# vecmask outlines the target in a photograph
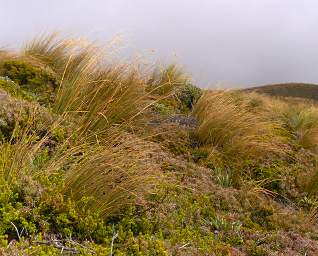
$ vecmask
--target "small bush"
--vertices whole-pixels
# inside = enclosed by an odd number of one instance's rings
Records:
[[[17,60],[6,60],[0,64],[0,75],[8,77],[17,84],[21,86],[21,89],[25,90],[26,92],[31,93],[36,97],[39,102],[44,104],[48,104],[53,102],[54,96],[53,92],[56,86],[56,80],[53,75],[48,72],[41,69],[33,66],[25,62]]]
[[[199,88],[189,83],[188,83],[183,86],[180,87],[176,94],[181,103],[181,108],[183,111],[192,110],[192,109],[194,105],[198,100],[202,94],[202,90]]]
[[[0,77],[0,88],[4,90],[12,96],[16,98],[27,100],[29,101],[34,100],[34,96],[29,93],[25,91],[17,84],[7,77]]]
[[[47,109],[41,106],[35,102],[29,102],[12,97],[2,90],[0,90],[0,97],[1,101],[0,108],[0,140],[9,140],[16,136],[13,134],[21,130],[31,132],[27,134],[35,133],[39,136],[43,136],[48,131],[48,127],[52,124],[55,118]]]

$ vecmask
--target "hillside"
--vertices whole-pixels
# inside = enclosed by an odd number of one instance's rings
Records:
[[[317,171],[318,137],[318,108],[310,104],[300,106],[265,95],[239,91],[205,91],[194,86],[189,78],[175,65],[138,70],[135,63],[109,63],[94,44],[52,36],[36,39],[17,52],[0,51],[0,255],[243,255],[318,255],[318,175]]]
[[[298,83],[287,83],[285,84],[279,84],[267,85],[256,87],[254,87],[246,89],[247,92],[252,91],[260,93],[263,93],[271,96],[280,97],[285,97],[300,98],[314,100],[318,100],[318,85],[314,84]]]

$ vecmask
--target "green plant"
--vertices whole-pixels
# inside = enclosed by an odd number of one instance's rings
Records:
[[[184,111],[188,110],[192,110],[193,107],[198,100],[201,96],[202,94],[202,90],[199,88],[189,83],[184,84],[186,85],[180,86],[180,87],[177,92],[176,95],[179,100],[180,100],[181,104],[181,109],[185,110]]]
[[[200,96],[201,90],[192,86],[181,71],[174,66],[167,67],[147,81],[134,64],[107,63],[96,45],[79,40],[60,39],[53,35],[35,40],[19,53],[0,51],[0,63],[7,63],[12,76],[21,79],[14,82],[7,78],[0,80],[0,132],[0,255],[60,255],[61,251],[81,255],[239,255],[246,253],[251,255],[304,254],[316,255],[318,250],[317,237],[317,181],[315,139],[315,108],[307,104],[297,105],[257,94],[237,91],[207,91]],[[17,84],[25,79],[43,89],[43,94],[50,93],[41,72],[47,72],[59,81],[51,103],[39,105],[40,97],[35,97],[26,102],[24,96],[33,95],[28,84]],[[187,116],[192,107],[194,116]],[[150,106],[152,111],[143,112]]]
[[[26,100],[30,101],[35,99],[34,98],[33,95],[25,91],[17,84],[7,77],[0,77],[0,88],[4,90],[12,96],[17,98]]]
[[[219,174],[216,175],[216,182],[223,187],[231,187],[233,182],[231,177],[228,173],[224,174],[219,173]]]
[[[54,90],[56,86],[56,80],[54,76],[48,71],[42,68],[36,67],[22,60],[6,60],[0,63],[0,75],[8,77],[18,85],[13,88],[11,90],[19,91],[20,95],[27,99],[37,98],[40,103],[48,105],[48,104],[53,102],[54,98]],[[14,87],[13,84],[10,86]],[[30,96],[27,97],[28,93]]]
[[[313,107],[308,108],[290,107],[284,107],[279,113],[278,117],[287,131],[289,131],[292,139],[302,147],[311,149],[315,149],[318,143],[318,112],[317,108]]]

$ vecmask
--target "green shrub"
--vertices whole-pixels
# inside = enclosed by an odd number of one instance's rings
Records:
[[[9,78],[7,77],[0,77],[0,88],[4,90],[12,96],[16,98],[27,100],[29,101],[34,100],[34,96],[31,94],[22,89],[19,85],[14,82]]]
[[[181,103],[181,108],[183,111],[184,112],[188,111],[192,109],[194,105],[202,95],[202,90],[199,88],[189,83],[184,84],[186,85],[180,87],[176,94]]]
[[[1,63],[0,67],[0,71],[2,75],[8,77],[15,82],[20,85],[33,85],[39,87],[49,84],[54,87],[56,81],[53,75],[45,71],[40,68],[35,67],[25,62],[16,60],[8,60]]]
[[[165,101],[162,101],[154,103],[151,107],[152,110],[157,113],[162,115],[166,115],[170,114],[174,112],[174,108],[171,105],[165,104]]]
[[[52,103],[54,99],[54,91],[57,82],[53,75],[47,71],[40,68],[35,67],[25,62],[17,60],[6,60],[0,64],[0,74],[9,78],[17,84],[20,85],[22,89],[34,95],[40,103],[47,104]]]

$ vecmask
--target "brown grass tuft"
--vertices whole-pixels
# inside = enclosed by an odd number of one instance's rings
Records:
[[[226,158],[256,158],[265,157],[269,154],[278,154],[283,153],[280,144],[279,136],[276,136],[276,129],[280,129],[276,123],[265,120],[262,116],[252,112],[250,102],[237,97],[235,92],[227,92],[221,91],[215,92],[207,91],[200,99],[196,105],[193,114],[197,117],[199,124],[196,134],[201,142],[212,146],[223,152]]]

